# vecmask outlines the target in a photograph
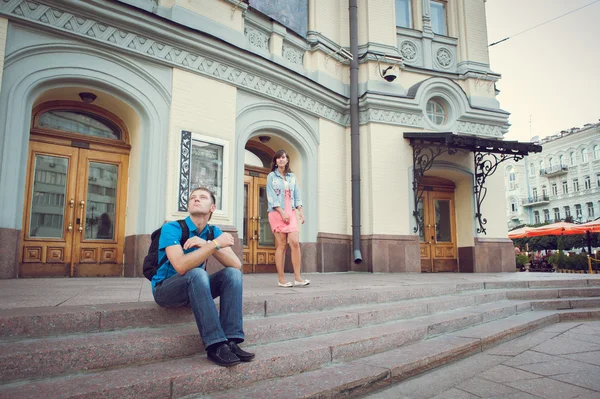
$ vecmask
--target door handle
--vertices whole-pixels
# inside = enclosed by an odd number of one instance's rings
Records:
[[[72,222],[69,222],[67,229],[67,230],[70,234],[73,230],[73,227]]]
[[[80,219],[81,223],[79,223],[78,230],[79,233],[83,232],[83,224],[85,200],[81,200],[79,204],[80,206]]]
[[[69,206],[70,208],[74,208],[75,202],[75,200],[74,199],[70,199],[69,202]]]

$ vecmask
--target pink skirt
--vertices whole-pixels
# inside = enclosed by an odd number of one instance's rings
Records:
[[[290,219],[287,225],[278,211],[272,211],[268,213],[268,218],[271,228],[274,233],[285,233],[298,232],[298,221],[295,213],[295,209],[291,209],[291,203],[290,190],[285,190],[285,199],[284,212],[288,215]]]

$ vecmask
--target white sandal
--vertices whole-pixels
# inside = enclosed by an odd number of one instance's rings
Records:
[[[288,288],[292,287],[294,285],[290,282],[287,282],[283,284],[282,283],[278,283],[278,285],[279,287]]]
[[[306,286],[310,284],[310,280],[305,280],[298,282],[299,281],[294,281],[294,286]]]

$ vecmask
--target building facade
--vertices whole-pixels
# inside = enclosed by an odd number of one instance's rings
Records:
[[[141,276],[141,265],[149,243],[149,234],[167,220],[185,217],[188,190],[197,185],[209,186],[217,195],[217,211],[210,221],[237,236],[245,273],[273,271],[274,249],[266,215],[266,176],[273,153],[285,149],[302,188],[306,223],[301,229],[303,269],[308,272],[515,271],[503,213],[493,210],[505,208],[502,174],[475,174],[485,152],[477,139],[489,140],[487,147],[502,152],[505,146],[496,144],[508,130],[508,113],[500,109],[494,86],[500,76],[489,68],[484,0],[365,0],[358,2],[356,25],[349,16],[352,0],[319,0],[276,2],[261,0],[14,0],[0,2],[0,139],[0,276]],[[351,139],[351,61],[358,59],[358,127],[360,151],[355,159]],[[353,226],[353,181],[358,182],[360,222]],[[358,229],[362,263],[353,256],[353,233]],[[357,27],[357,54],[351,54],[350,30]],[[421,140],[428,133],[445,133],[435,139]]]
[[[568,219],[579,224],[600,218],[600,123],[588,124],[581,128],[572,128],[537,141],[543,146],[543,151],[526,157],[518,162],[507,162],[504,170],[506,188],[508,225],[509,229],[525,224],[551,223]]]

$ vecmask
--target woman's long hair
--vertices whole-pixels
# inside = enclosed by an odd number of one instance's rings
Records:
[[[284,173],[286,174],[292,172],[290,168],[290,159],[288,154],[282,149],[280,149],[274,155],[272,160],[271,171],[275,171],[278,167],[277,163],[276,161],[284,155],[286,156],[288,161],[285,167]]]

